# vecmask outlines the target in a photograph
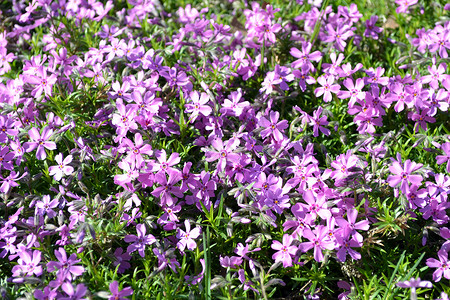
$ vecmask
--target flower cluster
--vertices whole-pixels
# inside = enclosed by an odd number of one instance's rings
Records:
[[[214,292],[243,297],[267,297],[267,290],[276,291],[278,285],[294,286],[285,278],[319,278],[320,272],[342,265],[332,271],[345,281],[363,278],[343,269],[352,268],[365,254],[378,249],[376,244],[389,243],[410,228],[412,233],[423,232],[422,246],[428,245],[426,265],[435,269],[432,280],[450,279],[448,217],[450,185],[450,142],[447,129],[450,100],[450,82],[446,62],[450,41],[450,21],[440,22],[432,29],[419,29],[408,45],[391,40],[390,47],[410,47],[410,55],[399,59],[397,69],[367,60],[357,61],[353,52],[363,52],[387,37],[378,15],[363,16],[357,5],[317,7],[319,2],[301,4],[292,20],[284,18],[282,7],[237,0],[224,4],[233,14],[222,18],[213,7],[198,10],[190,5],[171,11],[155,1],[130,0],[126,3],[69,0],[65,1],[19,1],[0,13],[0,75],[0,211],[0,257],[6,261],[0,268],[11,284],[26,285],[36,299],[81,299],[97,296],[110,299],[145,298],[191,291],[210,296]],[[411,277],[399,279],[398,287],[411,288],[411,297],[418,287],[431,288],[432,283]],[[398,14],[415,10],[417,1],[396,1]],[[330,292],[308,279],[309,295]],[[332,287],[347,289],[339,298],[345,300],[353,284],[341,281]],[[440,234],[428,238],[428,229]]]

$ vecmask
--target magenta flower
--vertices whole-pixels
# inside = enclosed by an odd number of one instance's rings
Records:
[[[274,259],[276,263],[278,262],[282,262],[284,268],[292,266],[292,260],[291,255],[293,256],[295,255],[297,251],[297,247],[295,246],[291,246],[292,243],[294,239],[293,237],[287,234],[283,234],[283,244],[278,241],[274,240],[271,246],[272,249],[277,250],[279,251],[274,254],[273,253],[272,259]]]
[[[448,54],[447,49],[450,49],[449,33],[448,30],[444,29],[446,27],[440,26],[436,26],[434,30],[430,32],[429,33],[429,45],[428,45],[430,53],[438,52],[440,57],[443,58],[448,58]]]
[[[394,2],[398,5],[399,5],[396,10],[396,13],[407,13],[409,7],[417,3],[419,1],[417,0],[397,0]]]
[[[346,257],[348,253],[352,259],[357,260],[361,259],[361,254],[356,251],[352,249],[352,247],[354,248],[361,247],[362,243],[359,242],[349,235],[346,229],[342,232],[338,233],[335,235],[336,241],[338,245],[338,249],[336,253],[336,255],[339,261],[344,262],[346,261]]]
[[[324,76],[320,76],[317,80],[317,82],[322,86],[317,88],[314,92],[316,97],[319,97],[323,95],[323,100],[326,102],[330,102],[332,99],[332,93],[336,94],[337,93],[338,93],[340,89],[340,85],[338,84],[333,84],[334,82],[334,76],[330,75],[326,77]]]
[[[427,266],[431,268],[438,268],[434,271],[433,275],[433,279],[435,282],[439,282],[443,275],[446,279],[450,279],[450,266],[448,260],[448,252],[442,250],[437,253],[439,260],[437,260],[433,258],[428,258],[426,262]]]
[[[323,42],[334,42],[334,45],[336,49],[342,52],[347,44],[345,41],[346,40],[350,37],[354,35],[354,33],[349,25],[339,25],[335,29],[332,24],[327,24],[326,26],[327,34],[324,34]]]
[[[179,240],[177,244],[178,249],[182,252],[183,252],[186,247],[190,250],[194,250],[197,246],[196,241],[195,243],[194,239],[198,238],[201,232],[201,231],[200,227],[196,226],[195,228],[191,230],[191,226],[189,220],[185,220],[185,227],[186,231],[184,231],[180,229],[178,229],[177,237]]]
[[[124,159],[118,163],[119,168],[123,170],[126,173],[122,174],[116,174],[114,177],[114,183],[123,187],[127,189],[131,189],[132,187],[132,183],[135,179],[139,177],[139,173],[137,168],[136,167],[136,161],[131,159],[129,156]]]
[[[260,121],[259,122],[260,125],[265,128],[265,129],[261,131],[261,137],[264,138],[271,136],[277,141],[281,141],[283,138],[282,130],[283,131],[288,127],[288,123],[287,120],[283,120],[278,122],[279,116],[279,112],[275,111],[271,111],[270,114],[270,120],[269,120],[265,117],[261,117]]]
[[[31,152],[37,148],[36,156],[38,160],[44,160],[47,156],[45,149],[52,150],[56,150],[56,143],[48,141],[53,134],[53,130],[46,126],[42,131],[42,136],[39,132],[34,126],[28,132],[31,142],[27,142],[23,144],[23,146],[26,152]]]
[[[195,121],[198,117],[200,113],[201,115],[205,116],[209,116],[212,112],[212,108],[208,105],[207,104],[210,100],[209,95],[203,92],[199,95],[198,91],[194,91],[189,94],[191,95],[190,96],[191,102],[185,105],[186,112],[191,114],[189,121],[191,123]]]
[[[56,257],[59,261],[51,261],[47,263],[47,268],[48,272],[57,271],[62,273],[65,278],[70,281],[78,276],[82,275],[85,271],[84,267],[75,265],[82,260],[78,259],[75,253],[72,253],[68,259],[65,249],[61,247],[57,250],[54,251]]]
[[[123,288],[120,292],[119,289],[119,283],[116,281],[112,281],[114,282],[110,283],[109,287],[112,295],[107,299],[110,300],[123,300],[127,299],[126,296],[129,296],[133,294],[133,290],[129,287]]]
[[[26,249],[22,249],[19,253],[18,265],[15,265],[12,269],[12,276],[15,277],[34,276],[32,275],[40,276],[42,273],[42,266],[38,266],[41,260],[41,252],[37,250],[32,251],[32,252]]]
[[[406,194],[409,192],[410,187],[410,183],[415,185],[420,186],[423,179],[421,175],[411,174],[416,171],[422,167],[422,164],[418,164],[409,160],[405,161],[404,165],[401,164],[401,160],[397,161],[394,160],[389,169],[394,175],[388,176],[387,181],[391,187],[395,187],[399,185],[402,192]]]
[[[45,96],[52,96],[52,90],[53,86],[56,82],[57,78],[54,74],[47,76],[47,68],[40,66],[37,70],[37,76],[33,75],[27,75],[29,74],[24,75],[24,82],[30,83],[35,85],[35,86],[31,93],[34,97],[39,98],[44,91]]]
[[[445,155],[440,155],[436,156],[437,164],[439,165],[443,164],[447,162],[446,170],[448,174],[449,172],[450,174],[450,142],[445,142],[447,143],[442,144],[441,148]]]
[[[72,174],[74,170],[74,168],[68,165],[72,162],[72,155],[68,155],[63,161],[63,157],[62,153],[59,153],[55,158],[55,160],[58,164],[54,166],[49,167],[49,175],[54,177],[55,180],[58,181],[65,175],[67,176]]]
[[[139,252],[140,256],[144,258],[145,256],[145,249],[146,245],[150,245],[156,242],[156,240],[154,236],[150,234],[149,235],[145,235],[146,231],[146,228],[144,224],[137,224],[136,227],[137,235],[126,235],[124,239],[125,242],[134,244],[129,245],[127,249],[127,253],[131,253],[137,250]]]
[[[442,63],[437,67],[434,63],[431,67],[429,66],[428,65],[428,70],[430,74],[431,75],[426,75],[421,77],[422,84],[423,83],[429,83],[430,87],[432,87],[436,91],[439,87],[439,82],[441,82],[446,78],[449,76],[445,74],[446,72],[446,64]]]
[[[179,198],[183,198],[183,193],[179,186],[175,186],[182,178],[181,172],[170,172],[169,179],[167,179],[167,174],[160,172],[154,176],[155,181],[161,185],[153,190],[151,194],[156,197],[161,197],[161,205],[168,205],[170,206],[175,204],[177,200],[172,197],[173,195]]]
[[[396,284],[398,287],[405,288],[411,288],[411,299],[416,299],[416,288],[432,288],[432,283],[429,281],[422,281],[419,277],[417,278],[411,278],[410,280],[406,281],[399,282]]]
[[[430,109],[426,108],[422,110],[421,109],[420,113],[412,113],[411,117],[410,115],[411,120],[416,121],[415,127],[415,131],[418,132],[419,130],[419,126],[424,130],[426,131],[427,129],[427,123],[435,123],[436,121],[436,119],[430,116],[429,115]]]
[[[312,232],[310,228],[305,228],[303,231],[303,237],[307,238],[310,242],[304,242],[299,245],[299,249],[306,252],[314,247],[314,258],[317,262],[321,262],[324,257],[322,251],[326,249],[331,250],[335,249],[335,243],[330,239],[328,235],[328,231],[327,227],[322,225],[318,225]]]
[[[350,98],[348,105],[351,107],[354,105],[357,100],[363,100],[365,99],[365,95],[366,93],[362,90],[364,87],[364,81],[362,78],[358,78],[355,84],[351,78],[348,78],[343,81],[343,85],[349,90],[347,91],[340,91],[338,95],[339,98],[343,99]]]
[[[369,18],[371,19],[366,20],[365,25],[366,25],[366,29],[364,33],[365,38],[366,37],[369,37],[373,39],[378,40],[378,34],[382,32],[383,30],[382,28],[378,27],[375,25],[378,19],[378,16],[374,15]]]
[[[150,163],[151,171],[154,172],[169,174],[174,173],[182,173],[177,169],[172,167],[179,163],[181,159],[180,160],[179,154],[175,152],[171,154],[169,158],[167,158],[167,154],[165,150],[164,149],[160,151],[155,151],[155,155],[158,161],[159,162],[152,162]]]
[[[145,154],[151,156],[153,153],[151,145],[144,143],[144,141],[141,134],[139,132],[134,135],[134,144],[129,138],[123,138],[118,150],[118,151],[122,153],[126,153],[130,161],[135,161],[135,166],[140,167],[144,161],[144,157],[141,155]]]
[[[74,288],[70,282],[64,282],[61,287],[63,291],[67,294],[68,297],[59,297],[60,300],[79,300],[83,299],[86,293],[87,289],[87,287],[83,284],[78,284],[74,290]]]
[[[394,83],[391,88],[391,92],[387,95],[387,97],[390,101],[395,103],[394,109],[396,112],[400,112],[404,110],[405,106],[405,103],[408,108],[412,108],[414,103],[412,103],[410,98],[408,97],[403,84],[399,83]]]
[[[322,126],[326,126],[330,123],[327,120],[327,116],[325,115],[321,115],[323,111],[323,107],[319,107],[318,109],[313,112],[313,116],[309,118],[310,123],[313,127],[313,134],[316,138],[319,134],[319,129],[324,135],[328,136],[330,134],[330,130]]]
[[[36,207],[41,215],[47,214],[48,218],[52,218],[56,216],[56,212],[52,209],[58,206],[59,202],[57,199],[51,200],[49,195],[44,195],[42,199],[43,200],[36,203]]]
[[[127,252],[123,252],[123,249],[119,247],[115,250],[114,255],[115,260],[113,264],[116,268],[118,265],[118,271],[116,271],[120,274],[124,273],[125,271],[131,267],[130,263],[128,262],[131,258],[131,257]]]
[[[311,62],[312,61],[318,62],[322,58],[322,54],[318,51],[314,51],[313,53],[309,53],[311,52],[312,44],[308,42],[304,42],[303,44],[302,42],[302,49],[301,51],[296,48],[291,48],[290,50],[290,54],[296,58],[298,58],[299,59],[291,63],[292,68],[296,68],[300,69],[304,72],[309,72],[309,71],[313,72],[315,71],[315,67],[314,66]]]
[[[347,211],[347,221],[343,218],[336,218],[336,222],[340,227],[339,231],[342,232],[347,232],[349,236],[350,235],[354,237],[357,242],[362,243],[363,239],[363,236],[355,230],[362,230],[366,231],[369,230],[369,221],[367,220],[363,220],[356,223],[356,220],[358,215],[358,211],[355,209],[351,209]],[[344,233],[343,236],[345,236]]]
[[[238,163],[240,159],[240,155],[232,152],[236,148],[238,144],[237,144],[231,140],[227,141],[225,145],[221,139],[216,138],[210,143],[215,150],[206,151],[205,155],[206,159],[205,160],[209,162],[213,161],[218,160],[217,171],[222,172],[224,171],[227,164],[233,162]]]
[[[338,57],[335,52],[334,52],[330,54],[331,64],[327,63],[322,64],[322,68],[326,76],[332,75],[334,76],[338,75],[339,72],[337,71],[340,69],[339,65],[341,64],[345,57],[342,53],[339,53]]]

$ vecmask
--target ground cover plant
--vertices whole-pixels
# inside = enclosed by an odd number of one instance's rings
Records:
[[[450,272],[448,253],[450,249],[449,208],[450,176],[450,78],[447,67],[450,44],[450,5],[436,1],[268,1],[181,1],[14,0],[0,2],[0,292],[3,299],[448,299]]]

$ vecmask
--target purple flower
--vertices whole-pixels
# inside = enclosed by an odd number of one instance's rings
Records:
[[[46,286],[43,291],[36,289],[34,292],[34,297],[38,300],[50,300],[57,299],[58,294],[57,291],[53,290],[50,286]]]
[[[272,259],[274,259],[276,263],[278,262],[282,262],[284,268],[292,266],[292,260],[291,255],[293,256],[295,255],[297,251],[297,247],[295,246],[291,246],[292,243],[294,239],[293,237],[287,234],[283,234],[283,244],[278,241],[274,240],[271,246],[272,249],[277,250],[279,251],[274,254],[273,253]]]
[[[304,242],[299,245],[299,249],[306,252],[314,247],[314,258],[317,262],[321,262],[324,258],[322,251],[326,249],[331,250],[335,248],[335,243],[330,239],[328,235],[328,231],[327,227],[322,225],[318,225],[313,231],[309,228],[305,228],[303,231],[303,236],[309,240],[309,242]]]
[[[422,167],[422,164],[418,164],[409,160],[405,161],[404,165],[401,164],[399,153],[397,156],[398,161],[394,160],[389,169],[394,175],[388,176],[387,181],[391,187],[397,187],[400,183],[400,188],[406,195],[409,191],[409,184],[411,183],[418,186],[420,185],[423,179],[421,175],[411,174],[416,171]]]
[[[18,265],[15,265],[12,269],[12,273],[13,277],[17,277],[32,276],[34,275],[39,276],[43,273],[42,270],[42,266],[38,266],[41,260],[41,252],[37,250],[31,251],[27,249],[22,249],[19,253]]]
[[[450,142],[445,142],[447,143],[442,144],[441,148],[445,155],[440,155],[436,156],[437,164],[439,165],[443,164],[447,162],[446,170],[448,174],[449,172],[450,174]]]
[[[337,93],[338,93],[340,89],[340,85],[338,84],[333,84],[334,82],[334,75],[330,75],[326,77],[324,76],[320,76],[317,80],[317,82],[322,86],[317,88],[314,92],[316,97],[319,97],[323,95],[323,100],[326,102],[330,102],[332,99],[332,93],[336,94]]]
[[[411,288],[411,299],[416,299],[416,288],[432,288],[432,283],[428,281],[422,281],[419,277],[417,278],[412,278],[408,281],[405,281],[399,282],[396,284],[398,287],[405,288]]]
[[[196,241],[195,243],[194,239],[198,238],[201,232],[201,231],[200,227],[196,226],[195,228],[191,230],[191,226],[189,220],[185,220],[185,225],[186,231],[184,231],[180,229],[178,229],[177,237],[179,240],[177,244],[178,249],[182,252],[183,252],[186,247],[190,250],[194,250],[197,246]]]
[[[76,286],[76,290],[75,290],[70,282],[64,282],[61,287],[63,291],[67,294],[68,297],[61,297],[58,299],[63,300],[81,300],[85,296],[87,289],[87,287],[83,284],[79,284]]]
[[[351,209],[347,211],[347,220],[346,220],[342,218],[336,218],[336,223],[340,226],[340,230],[338,231],[344,231],[348,232],[348,234],[353,236],[358,243],[362,243],[363,239],[362,235],[355,230],[362,230],[367,231],[369,228],[369,221],[367,220],[363,220],[356,223],[356,220],[358,215],[358,211],[355,209]]]
[[[340,24],[335,29],[332,24],[326,24],[326,31],[328,32],[323,34],[323,42],[334,42],[334,45],[336,49],[342,52],[347,44],[345,41],[346,40],[350,37],[354,35],[354,33],[349,25],[344,25]]]
[[[235,269],[242,264],[243,260],[242,257],[236,256],[230,256],[232,257],[224,256],[225,257],[220,256],[219,259],[220,265],[225,268],[235,268]]]
[[[288,127],[288,123],[287,120],[283,120],[278,122],[279,116],[279,112],[275,111],[271,111],[270,114],[270,120],[269,120],[265,117],[261,117],[260,121],[259,122],[260,125],[265,128],[265,129],[261,131],[261,137],[264,138],[271,136],[276,140],[274,141],[281,141],[283,138],[282,130],[283,131]]]
[[[72,162],[72,155],[68,155],[63,161],[63,157],[62,153],[60,153],[55,157],[55,161],[58,163],[56,164],[58,165],[49,167],[49,175],[55,177],[53,178],[57,181],[61,180],[62,176],[65,175],[67,176],[72,174],[74,170],[74,168],[68,165]]]
[[[339,261],[344,262],[346,261],[346,256],[348,252],[351,258],[357,260],[361,259],[361,254],[351,248],[358,248],[362,246],[362,242],[357,241],[354,236],[351,236],[351,230],[346,228],[343,230],[339,231],[334,235],[337,243],[338,244],[337,249],[336,255]]]
[[[0,145],[0,172],[1,170],[1,169],[12,170],[13,170],[13,163],[11,162],[15,156],[13,152],[9,152],[9,150],[10,150],[8,146],[2,147]]]
[[[349,103],[348,102],[349,107],[353,107],[356,101],[359,100],[363,100],[365,99],[365,95],[366,93],[362,90],[364,87],[364,81],[362,78],[358,78],[355,84],[351,78],[348,78],[343,81],[343,85],[349,90],[347,91],[340,91],[338,95],[339,98],[343,99],[350,98]]]
[[[435,272],[433,274],[433,280],[436,282],[440,281],[443,275],[446,279],[450,279],[450,266],[448,260],[448,252],[442,250],[437,253],[439,260],[437,260],[433,258],[428,258],[426,262],[427,266],[431,268],[437,268]]]
[[[122,153],[126,153],[130,160],[136,161],[136,166],[140,167],[144,160],[143,154],[150,156],[153,154],[152,148],[150,144],[145,144],[140,133],[136,133],[134,137],[134,144],[129,138],[123,138],[118,151]]]
[[[62,272],[62,274],[66,279],[70,281],[80,275],[84,273],[85,270],[84,267],[74,265],[81,261],[80,259],[76,259],[77,257],[75,253],[72,253],[67,259],[67,255],[65,249],[61,247],[57,250],[54,251],[56,257],[59,261],[51,261],[47,263],[47,268],[48,272],[56,271]]]
[[[418,132],[419,130],[419,126],[424,130],[426,131],[427,129],[427,122],[430,123],[435,123],[436,121],[436,119],[430,116],[429,115],[430,109],[426,108],[422,110],[421,109],[420,113],[412,113],[410,117],[412,119],[410,120],[416,121],[415,127],[415,131]]]
[[[366,29],[364,33],[365,38],[366,37],[369,37],[373,39],[378,40],[378,34],[382,32],[383,30],[382,28],[375,26],[376,23],[378,19],[378,16],[374,15],[375,16],[371,16],[371,18],[367,20],[366,21],[365,26],[366,24]]]
[[[193,276],[185,276],[185,279],[188,283],[188,285],[196,285],[202,281],[204,276],[205,268],[205,260],[203,259],[198,260],[200,261],[202,267],[202,271],[197,275]]]
[[[46,215],[50,218],[52,218],[56,216],[56,212],[52,209],[58,206],[59,202],[57,199],[50,201],[51,200],[49,195],[45,195],[42,197],[42,201],[38,201],[36,204],[36,208],[38,209],[40,215],[48,214]]]
[[[179,154],[175,152],[171,154],[169,158],[167,158],[167,155],[165,150],[164,149],[160,151],[155,151],[156,159],[157,157],[158,162],[154,162],[150,163],[151,169],[152,172],[156,172],[164,174],[178,173],[182,173],[177,169],[172,167],[179,163],[181,159],[180,160]]]
[[[53,130],[46,126],[42,131],[42,136],[39,131],[34,127],[28,131],[29,138],[33,141],[29,142],[25,142],[23,146],[26,152],[30,152],[37,148],[36,156],[38,160],[44,160],[47,156],[45,149],[52,150],[56,150],[56,143],[48,141],[53,134]]]
[[[312,61],[319,62],[322,57],[322,55],[320,51],[315,51],[311,53],[312,44],[308,42],[304,42],[303,44],[302,42],[302,49],[301,51],[296,48],[291,48],[290,50],[290,54],[296,58],[298,58],[299,59],[291,63],[292,68],[296,68],[300,69],[304,72],[314,72],[315,68],[311,62]]]
[[[446,70],[446,64],[442,63],[437,67],[437,69],[435,63],[431,66],[432,67],[428,66],[428,70],[430,74],[431,75],[422,76],[421,79],[422,83],[429,83],[430,87],[432,87],[436,91],[439,87],[439,82],[441,82],[449,76],[445,74]]]
[[[182,176],[180,172],[171,172],[167,181],[167,175],[164,173],[157,173],[154,178],[156,182],[162,186],[155,188],[151,194],[156,197],[161,197],[161,205],[168,205],[170,206],[175,204],[176,200],[171,196],[173,195],[179,198],[183,198],[183,193],[179,186],[174,186],[181,180]]]
[[[206,159],[205,160],[209,162],[213,161],[218,160],[217,169],[218,172],[223,172],[227,164],[232,162],[235,163],[239,162],[240,158],[240,155],[232,152],[238,145],[232,139],[226,142],[226,145],[221,139],[217,138],[210,143],[215,150],[206,151],[205,155]]]
[[[115,250],[114,255],[115,260],[113,264],[113,265],[117,267],[118,265],[118,271],[116,271],[120,274],[124,273],[125,271],[131,267],[130,263],[128,262],[131,258],[131,257],[127,252],[123,252],[123,249],[119,247]]]
[[[52,90],[53,86],[56,82],[57,78],[54,74],[47,76],[47,68],[40,66],[37,70],[37,74],[38,76],[26,74],[23,79],[26,83],[34,84],[35,86],[31,93],[34,97],[38,98],[42,95],[43,91],[47,97],[52,95]]]
[[[191,91],[190,96],[191,102],[185,105],[185,110],[187,113],[191,113],[191,115],[189,121],[191,123],[195,121],[198,117],[200,113],[202,115],[205,116],[209,116],[212,112],[212,108],[208,105],[207,104],[210,100],[209,95],[203,92],[202,92],[199,97],[199,93],[196,91]]]
[[[120,292],[119,289],[119,283],[116,281],[112,281],[114,282],[110,283],[109,287],[112,295],[107,299],[110,300],[123,300],[127,299],[126,296],[129,296],[133,294],[133,290],[129,287],[123,288]]]
[[[146,231],[146,228],[144,224],[137,224],[136,227],[137,235],[129,235],[125,236],[124,241],[128,243],[134,243],[130,245],[129,245],[127,249],[127,253],[131,253],[137,250],[139,253],[141,257],[145,257],[145,249],[146,245],[150,245],[156,242],[156,240],[154,236],[150,234],[149,235],[145,235]]]
[[[313,134],[316,138],[319,134],[319,129],[324,135],[328,136],[330,134],[330,130],[322,126],[326,126],[330,123],[327,120],[327,116],[325,115],[321,115],[323,111],[323,107],[319,107],[318,109],[313,112],[313,116],[309,118],[310,124],[313,125]]]
[[[158,263],[159,267],[158,266],[158,271],[162,271],[164,269],[168,266],[169,267],[176,273],[177,273],[177,268],[181,268],[179,263],[174,256],[174,249],[170,249],[165,252],[165,253],[161,251],[156,248],[153,248],[153,252],[158,259]]]
[[[398,5],[399,5],[396,10],[396,13],[407,13],[409,6],[411,6],[417,3],[419,1],[417,0],[397,0],[394,2]]]

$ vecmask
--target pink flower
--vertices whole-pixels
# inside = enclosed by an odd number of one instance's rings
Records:
[[[326,249],[331,250],[335,248],[335,243],[330,239],[328,235],[328,231],[327,227],[322,225],[318,225],[312,232],[308,227],[303,230],[303,236],[309,240],[309,242],[304,242],[299,245],[299,249],[306,252],[314,247],[314,258],[317,262],[321,262],[324,257],[322,251]]]
[[[397,6],[396,13],[407,13],[408,8],[413,5],[417,3],[419,1],[417,0],[396,0],[395,3],[400,6],[398,8]]]
[[[388,176],[387,181],[391,187],[397,187],[400,183],[400,188],[403,193],[407,194],[410,188],[409,185],[411,183],[420,187],[423,177],[420,175],[411,174],[416,171],[422,167],[422,164],[418,164],[409,160],[405,161],[404,165],[401,164],[401,160],[397,161],[394,160],[392,164],[389,169],[394,175]]]
[[[186,247],[190,250],[194,250],[197,246],[196,242],[193,240],[195,239],[199,236],[201,232],[200,227],[196,226],[195,228],[191,230],[191,228],[189,220],[185,220],[185,225],[186,231],[184,231],[180,229],[178,229],[177,237],[180,241],[176,244],[178,248],[182,253]]]
[[[437,253],[439,260],[437,260],[433,258],[428,258],[426,262],[427,266],[431,268],[437,268],[435,272],[433,274],[433,280],[436,282],[440,281],[443,275],[446,279],[450,279],[450,269],[448,259],[448,255],[447,251],[442,251],[442,250]]]
[[[116,281],[112,281],[114,282],[110,283],[109,287],[112,295],[107,299],[110,300],[122,300],[127,299],[126,296],[129,296],[133,294],[133,290],[129,287],[123,288],[119,293],[119,283]]]
[[[146,245],[150,245],[156,242],[156,240],[154,236],[150,234],[149,235],[145,235],[146,231],[146,228],[144,224],[137,224],[136,227],[137,235],[129,235],[125,236],[124,241],[128,243],[134,243],[130,245],[129,245],[127,249],[127,253],[131,253],[137,250],[139,253],[141,257],[145,257],[145,249]]]
[[[301,70],[304,72],[310,72],[308,71],[314,72],[315,68],[311,62],[312,61],[318,62],[322,58],[322,54],[318,51],[313,51],[315,52],[311,53],[310,54],[312,46],[310,42],[304,42],[302,45],[302,49],[301,51],[296,48],[291,48],[290,50],[290,54],[296,58],[299,58],[291,64],[293,68],[303,69]]]
[[[366,21],[365,26],[366,24],[366,29],[364,33],[365,38],[366,37],[369,37],[373,39],[378,40],[378,34],[382,32],[383,30],[382,28],[378,27],[375,25],[378,19],[378,16],[374,15],[375,16],[371,16],[371,18],[367,20]]]
[[[53,178],[57,181],[61,180],[61,179],[64,175],[68,176],[72,174],[74,170],[74,168],[68,165],[68,164],[72,162],[72,155],[68,155],[63,161],[63,157],[62,153],[59,153],[55,158],[55,160],[58,164],[54,166],[49,167],[49,175],[55,177]]]
[[[38,266],[41,260],[41,252],[37,250],[32,251],[32,252],[27,249],[23,249],[19,253],[18,265],[15,265],[12,269],[13,277],[33,276],[33,274],[39,277],[42,273],[42,266]]]
[[[191,113],[191,115],[189,121],[191,123],[195,121],[198,117],[200,113],[202,115],[205,116],[209,116],[212,112],[212,108],[208,105],[207,104],[210,100],[208,95],[207,94],[203,92],[199,95],[198,91],[194,91],[189,94],[191,95],[190,96],[191,102],[185,105],[185,110],[187,113]]]
[[[71,280],[83,274],[85,270],[84,267],[75,265],[82,260],[78,259],[75,253],[73,253],[67,258],[66,252],[64,248],[58,248],[60,249],[53,251],[58,261],[50,261],[47,265],[47,270],[50,272],[56,270],[59,272],[63,272],[65,279]]]
[[[284,120],[278,122],[279,116],[279,112],[274,111],[270,111],[270,120],[268,120],[264,117],[261,117],[259,124],[263,127],[265,127],[265,129],[261,131],[261,137],[264,138],[271,136],[277,141],[282,141],[283,137],[282,131],[288,127],[288,121]]]
[[[56,143],[48,141],[53,134],[53,130],[46,126],[42,131],[42,136],[39,132],[34,126],[28,132],[31,142],[26,142],[23,146],[26,152],[30,152],[37,148],[36,156],[38,160],[44,160],[47,156],[45,149],[52,150],[56,150]]]
[[[317,80],[317,82],[322,86],[317,88],[314,92],[316,97],[319,97],[323,95],[323,100],[326,102],[330,102],[332,99],[332,94],[330,93],[334,93],[334,94],[338,93],[340,89],[340,85],[338,84],[333,84],[334,82],[334,76],[330,75],[326,77],[324,76],[320,76]]]
[[[276,263],[278,262],[282,262],[284,268],[292,266],[292,260],[291,255],[293,256],[295,255],[297,251],[297,247],[295,246],[291,246],[292,243],[294,239],[293,237],[287,234],[284,234],[283,239],[283,244],[278,241],[273,241],[271,248],[279,251],[274,254],[273,253],[272,259],[274,259]]]
[[[436,156],[437,164],[439,165],[443,164],[447,162],[446,170],[448,174],[449,172],[450,174],[450,142],[445,142],[447,143],[442,144],[441,148],[445,155],[440,155]]]

